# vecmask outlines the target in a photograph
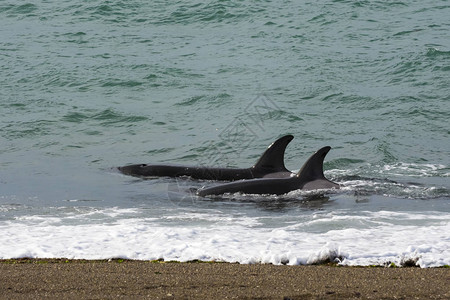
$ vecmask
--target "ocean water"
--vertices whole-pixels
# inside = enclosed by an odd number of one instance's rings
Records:
[[[346,265],[405,265],[414,263],[422,267],[450,265],[450,26],[448,1],[218,1],[48,1],[0,1],[0,259],[25,257],[103,259],[111,258],[185,260],[195,259],[245,263],[310,264],[330,260]],[[182,178],[139,179],[119,174],[114,167],[136,163],[160,163],[241,167],[251,166],[270,143],[286,133],[296,136],[286,150],[286,167],[296,171],[311,154],[324,145],[333,147],[325,161],[325,175],[343,186],[339,191],[292,192],[281,196],[230,195],[217,198],[197,198],[192,190],[216,183]]]

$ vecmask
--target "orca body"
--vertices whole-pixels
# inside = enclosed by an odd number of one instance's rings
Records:
[[[294,137],[291,135],[287,135],[280,138],[270,145],[260,158],[255,165],[249,168],[217,168],[197,166],[156,165],[142,164],[130,165],[118,168],[123,174],[141,177],[175,177],[188,176],[195,179],[230,181],[246,179],[263,178],[283,178],[290,177],[293,173],[286,169],[284,162],[284,158],[285,150],[287,146]]]
[[[310,157],[302,167],[298,173],[288,178],[267,178],[248,180],[239,181],[207,188],[202,188],[197,191],[197,195],[202,196],[215,195],[219,195],[227,193],[264,194],[272,194],[281,195],[298,189],[305,190],[328,189],[339,189],[339,185],[325,178],[323,172],[323,162],[326,155],[330,151],[331,147],[327,146],[320,149]]]

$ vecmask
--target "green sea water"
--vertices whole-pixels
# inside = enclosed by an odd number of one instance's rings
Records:
[[[449,265],[450,173],[450,7],[449,1],[248,1],[141,1],[0,1],[0,258],[37,257],[162,259],[183,261],[195,259],[248,263],[309,264],[329,260],[351,265],[401,265],[405,260],[424,267]],[[293,192],[288,197],[235,195],[210,199],[193,195],[196,188],[216,183],[182,178],[141,179],[119,174],[114,167],[138,163],[157,163],[243,167],[251,166],[271,142],[286,133],[296,136],[287,148],[285,160],[288,169],[297,171],[311,154],[325,145],[333,147],[325,160],[325,175],[342,186],[340,190],[314,193]]]
[[[250,166],[273,140],[285,133],[296,136],[286,152],[286,164],[291,170],[299,169],[306,158],[321,146],[330,145],[333,149],[327,157],[326,169],[334,171],[334,179],[344,181],[354,176],[389,178],[399,176],[406,181],[415,176],[423,184],[443,191],[441,196],[449,197],[450,117],[450,7],[447,1],[223,1],[136,1],[40,1],[31,3],[14,1],[0,1],[0,191],[4,197],[32,198],[60,200],[74,198],[105,199],[123,183],[123,178],[111,175],[109,168],[130,163],[159,162],[209,165]],[[162,186],[157,195],[164,198],[166,191]]]

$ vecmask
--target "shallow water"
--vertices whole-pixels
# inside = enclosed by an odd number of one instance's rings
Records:
[[[300,264],[312,263],[329,258],[351,265],[385,264],[413,259],[422,267],[450,265],[450,205],[449,162],[450,75],[449,6],[446,1],[415,2],[321,1],[308,3],[248,1],[234,3],[226,1],[198,2],[84,1],[22,3],[8,1],[0,3],[0,228],[0,258],[35,257],[166,259],[187,260],[193,259]],[[213,199],[196,197],[190,190],[215,183],[180,178],[144,180],[118,174],[113,167],[134,163],[167,163],[240,167],[251,166],[270,143],[285,133],[296,136],[286,150],[286,167],[297,171],[306,159],[323,145],[333,146],[325,161],[326,176],[342,185],[341,191],[295,192],[280,197],[236,195]]]

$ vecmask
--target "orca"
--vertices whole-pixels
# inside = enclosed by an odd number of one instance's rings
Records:
[[[291,135],[285,135],[277,140],[269,146],[256,163],[256,164],[249,168],[222,168],[198,166],[155,165],[147,164],[138,164],[118,167],[119,171],[127,175],[142,177],[175,177],[188,176],[194,179],[214,180],[223,181],[230,181],[246,179],[263,178],[281,178],[290,177],[293,173],[286,169],[284,162],[284,156],[286,147],[294,137]]]
[[[211,187],[204,187],[197,190],[197,195],[204,197],[210,195],[219,195],[227,193],[262,194],[270,194],[281,195],[296,190],[339,189],[339,185],[325,178],[323,171],[323,162],[326,155],[330,151],[331,147],[327,146],[320,149],[309,158],[299,171],[298,173],[287,178],[267,178],[248,180],[243,180]]]

